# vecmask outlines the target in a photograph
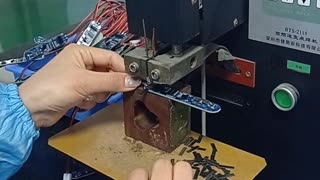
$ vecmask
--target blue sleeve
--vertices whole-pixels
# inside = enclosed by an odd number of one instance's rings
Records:
[[[18,89],[17,85],[5,85],[0,83],[0,180],[6,180],[17,172],[22,166],[25,163],[31,152],[33,143],[39,136],[39,131],[35,127],[29,112],[23,103],[19,96]]]

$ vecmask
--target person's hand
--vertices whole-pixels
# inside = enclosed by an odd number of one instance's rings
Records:
[[[193,178],[193,174],[192,169],[189,163],[181,161],[177,163],[173,166],[169,160],[161,160],[163,159],[156,161],[156,162],[153,167],[150,177],[147,171],[143,169],[137,169],[135,170],[129,175],[128,180],[179,180],[192,180]]]
[[[111,92],[124,92],[133,90],[140,85],[141,81],[132,77],[125,73],[124,59],[113,52],[100,49],[74,45],[69,45],[50,62],[45,67],[40,70],[19,87],[19,93],[21,98],[28,109],[37,128],[50,126],[54,124],[70,109],[76,106],[82,109],[91,109],[98,103],[104,102]]]

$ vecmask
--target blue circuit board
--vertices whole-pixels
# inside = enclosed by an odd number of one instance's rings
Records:
[[[115,51],[127,37],[126,35],[122,34],[118,34],[114,35],[108,39],[103,41],[99,46],[99,47],[104,49],[109,50]]]
[[[221,106],[217,104],[207,100],[185,93],[170,87],[171,86],[165,85],[152,85],[150,86],[145,86],[145,90],[153,94],[169,99],[183,104],[197,109],[208,113],[219,113],[221,110]]]
[[[67,36],[63,34],[60,34],[47,40],[42,41],[42,42],[35,46],[25,51],[23,55],[23,60],[24,62],[29,61],[40,59],[44,56],[60,50],[68,43],[68,38]]]

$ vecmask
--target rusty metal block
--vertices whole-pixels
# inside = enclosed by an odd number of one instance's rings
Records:
[[[125,93],[124,98],[124,110],[125,132],[127,136],[167,152],[171,152],[183,142],[185,138],[190,132],[191,107],[186,106],[172,101],[146,92],[141,88],[139,88],[133,92]],[[187,93],[191,93],[191,87],[187,85],[180,89],[180,90]]]

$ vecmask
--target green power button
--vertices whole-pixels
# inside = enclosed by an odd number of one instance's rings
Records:
[[[272,99],[273,103],[279,110],[284,111],[289,111],[293,109],[297,103],[300,96],[298,91],[295,87],[290,84],[286,83],[282,83],[284,84],[281,84],[273,90],[272,95]]]
[[[275,94],[275,99],[277,104],[283,108],[290,108],[292,105],[292,100],[289,93],[283,90],[278,90]]]

